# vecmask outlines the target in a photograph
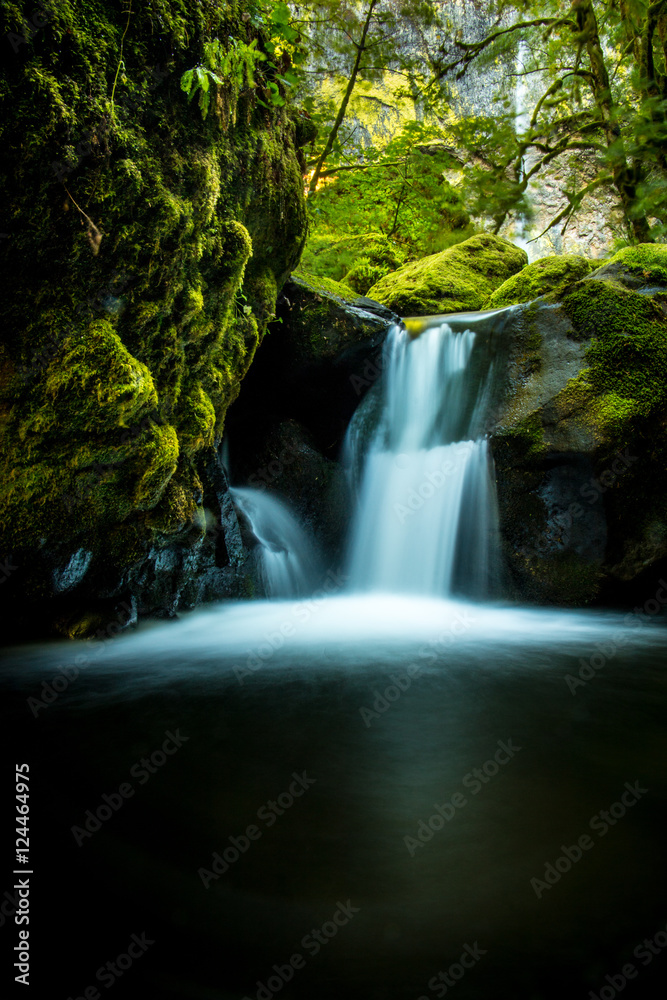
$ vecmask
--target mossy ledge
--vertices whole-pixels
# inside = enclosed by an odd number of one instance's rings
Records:
[[[205,479],[212,448],[220,442],[226,415],[275,310],[278,291],[298,261],[307,228],[295,121],[286,108],[271,107],[261,79],[237,95],[232,85],[219,88],[206,119],[180,89],[181,74],[201,62],[203,42],[214,37],[264,41],[239,2],[186,5],[178,0],[147,0],[131,10],[117,2],[49,4],[40,29],[23,35],[35,4],[0,1],[0,30],[13,33],[14,47],[6,42],[0,86],[0,175],[3,191],[0,249],[1,344],[0,349],[0,429],[3,455],[0,488],[0,554],[13,568],[3,592],[20,606],[53,601],[54,581],[81,550],[87,593],[126,596],[129,577],[141,560],[179,538],[186,549],[203,545],[207,523],[203,505],[217,503]],[[226,564],[225,544],[217,543],[218,566]]]

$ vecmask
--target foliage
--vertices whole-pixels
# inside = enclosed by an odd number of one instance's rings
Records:
[[[207,117],[212,93],[218,94],[218,88],[231,88],[233,95],[233,107],[244,88],[250,89],[261,86],[265,92],[270,105],[279,107],[285,104],[284,90],[294,88],[300,78],[295,70],[306,55],[299,43],[300,37],[298,31],[292,27],[289,9],[285,3],[268,0],[256,0],[247,13],[246,21],[261,34],[247,41],[230,35],[224,44],[218,37],[202,43],[202,63],[182,74],[180,87],[191,99],[199,94],[199,105],[203,118]],[[266,53],[259,48],[260,38],[264,43]],[[258,104],[268,106],[258,95]],[[259,70],[261,81],[255,79]]]
[[[438,252],[471,237],[473,230],[459,190],[446,177],[460,173],[460,164],[442,140],[442,131],[416,122],[407,122],[399,134],[382,149],[366,148],[363,163],[325,170],[321,187],[308,198],[311,232],[302,260],[302,269],[307,273],[328,275],[336,280],[343,280],[362,295],[382,277],[406,261]]]
[[[440,4],[432,0],[348,0],[312,0],[314,2],[294,4],[294,24],[301,32],[309,53],[308,73],[299,92],[300,99],[306,111],[318,125],[320,134],[311,161],[310,192],[315,191],[325,163],[334,166],[354,161],[365,146],[363,138],[354,127],[346,129],[353,93],[362,85],[378,84],[386,88],[390,77],[396,85],[388,100],[394,105],[403,96],[415,102],[428,79],[428,63],[423,56],[423,44],[429,30],[438,23]],[[308,86],[308,76],[312,76],[317,86]]]
[[[516,114],[506,93],[496,95],[497,114],[453,125],[457,142],[477,158],[469,189],[475,193],[475,210],[482,208],[493,215],[498,231],[509,211],[520,211],[530,181],[553,162],[573,163],[576,159],[590,164],[589,176],[575,171],[566,191],[567,205],[551,224],[563,223],[563,231],[586,197],[602,188],[612,188],[622,207],[629,241],[644,242],[667,235],[667,158],[667,65],[665,55],[667,32],[667,0],[621,0],[616,4],[598,0],[574,0],[568,11],[556,0],[498,0],[490,6],[497,19],[493,32],[478,41],[465,41],[459,37],[440,53],[437,77],[451,85],[472,67],[501,61],[514,65],[527,82],[531,105],[527,122],[515,121]],[[442,92],[433,86],[430,97],[435,104],[442,101]]]

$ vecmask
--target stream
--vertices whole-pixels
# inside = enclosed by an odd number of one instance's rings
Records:
[[[474,1000],[658,996],[667,971],[667,756],[665,663],[667,584],[658,579],[635,610],[570,610],[517,606],[503,598],[492,456],[483,429],[494,360],[480,349],[473,321],[436,317],[409,331],[397,326],[387,338],[385,377],[366,397],[350,426],[345,455],[356,498],[346,562],[325,570],[309,539],[286,512],[239,486],[236,499],[262,546],[273,599],[211,605],[167,622],[146,623],[109,641],[57,642],[9,649],[1,670],[3,731],[12,733],[12,755],[30,765],[33,831],[35,996],[90,997],[92,993],[192,1000],[428,1000],[449,995]],[[47,944],[59,962],[38,969],[39,950]],[[0,934],[12,926],[6,907]]]

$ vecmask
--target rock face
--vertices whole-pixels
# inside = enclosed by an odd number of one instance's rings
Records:
[[[584,604],[599,599],[625,598],[646,579],[657,579],[667,554],[667,247],[648,245],[623,250],[607,265],[562,290],[516,308],[508,315],[502,337],[509,355],[506,380],[491,429],[497,473],[502,535],[510,585],[514,595],[547,603]]]
[[[493,291],[524,267],[528,260],[525,252],[502,238],[488,234],[480,234],[440,253],[406,265],[383,278],[369,290],[368,295],[402,316],[421,316],[480,310]]]
[[[354,411],[368,389],[378,380],[382,370],[382,346],[389,327],[400,320],[393,313],[372,300],[358,296],[332,280],[293,276],[284,287],[278,306],[278,318],[259,351],[240,398],[230,412],[228,427],[233,481],[271,490],[283,498],[317,537],[330,565],[337,563],[350,514],[346,480],[339,462],[344,436]]]
[[[20,31],[33,9],[28,3],[0,3],[15,44],[4,43],[0,157],[4,216],[0,246],[1,353],[0,406],[3,464],[0,479],[0,556],[7,566],[3,598],[20,619],[75,635],[122,603],[144,613],[168,612],[208,594],[238,590],[242,558],[233,511],[223,510],[225,489],[212,456],[222,436],[225,418],[274,312],[278,290],[298,260],[305,237],[306,223],[297,123],[284,109],[270,107],[268,61],[256,69],[255,86],[238,87],[235,75],[212,91],[207,117],[181,89],[182,73],[202,63],[205,43],[213,38],[263,46],[265,39],[257,18],[249,22],[237,5],[202,5],[148,0],[129,13],[116,3],[48,6],[39,31]]]

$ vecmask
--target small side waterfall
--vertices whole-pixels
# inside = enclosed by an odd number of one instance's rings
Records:
[[[421,334],[415,338],[403,327],[393,327],[385,345],[384,380],[366,400],[353,419],[347,438],[347,462],[354,476],[357,469],[358,506],[353,525],[349,566],[351,589],[443,595],[459,593],[480,598],[488,597],[492,587],[497,528],[494,476],[488,443],[480,434],[488,398],[492,366],[487,356],[472,370],[471,362],[477,334],[466,324],[456,333],[451,324],[461,325],[461,319],[437,317],[424,322]],[[367,427],[375,421],[375,427],[369,434]]]
[[[259,489],[235,487],[230,491],[235,504],[245,516],[258,542],[260,565],[267,598],[280,598],[300,596],[311,593],[317,583],[321,567],[314,545],[287,507],[273,495]]]

